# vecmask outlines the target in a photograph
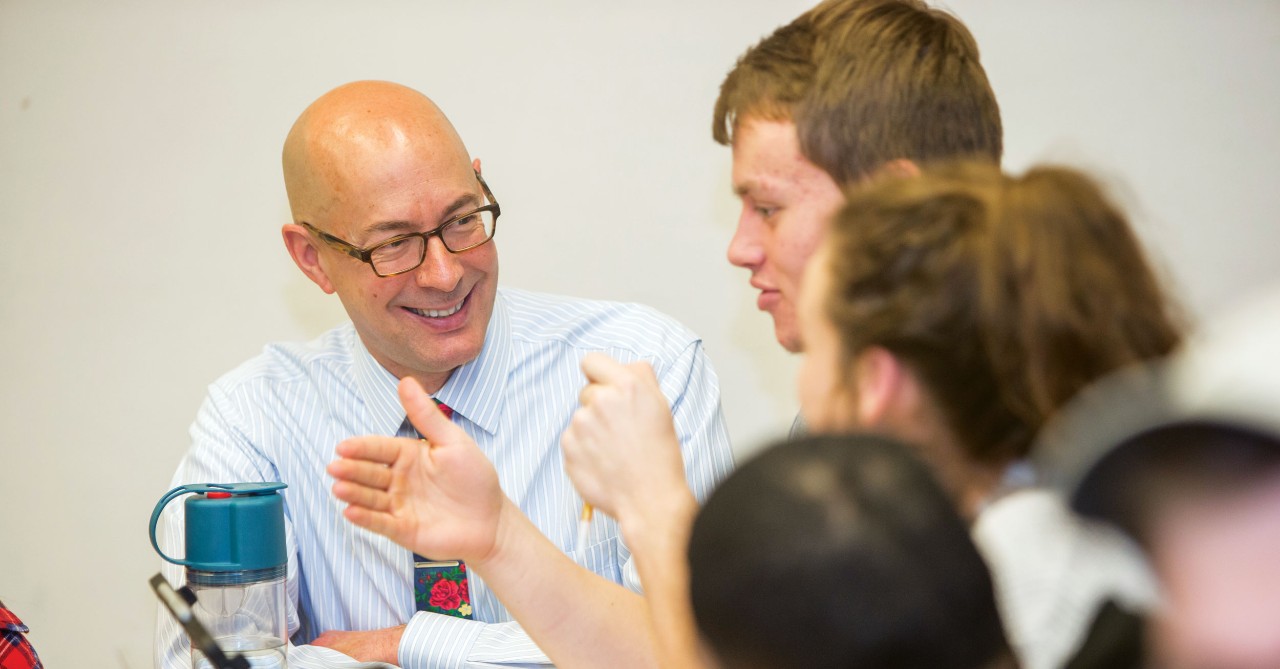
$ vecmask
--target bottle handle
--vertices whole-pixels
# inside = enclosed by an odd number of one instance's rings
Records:
[[[175,558],[164,553],[158,545],[156,534],[156,527],[161,514],[166,506],[174,499],[181,495],[196,492],[187,485],[183,485],[175,488],[166,493],[157,504],[150,518],[149,531],[151,544],[156,552],[165,560],[171,563],[183,566],[190,566],[188,560]]]

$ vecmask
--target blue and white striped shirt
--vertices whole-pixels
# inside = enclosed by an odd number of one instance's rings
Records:
[[[408,623],[398,653],[405,669],[546,665],[547,660],[477,575],[470,574],[474,621],[414,611],[411,552],[383,537],[351,525],[341,515],[344,505],[332,497],[326,468],[340,440],[367,434],[395,435],[406,418],[396,392],[397,379],[374,360],[349,323],[307,344],[278,344],[214,382],[191,430],[193,444],[179,466],[172,484],[204,482],[283,481],[287,530],[289,625],[293,643],[306,644],[327,630],[375,630]],[[673,412],[690,485],[700,500],[732,469],[731,451],[721,412],[717,378],[696,336],[667,316],[638,305],[582,300],[500,289],[480,356],[457,369],[435,397],[455,409],[453,420],[473,438],[496,467],[503,490],[541,530],[579,564],[612,581],[639,590],[630,554],[611,518],[598,517],[585,548],[573,546],[581,501],[564,471],[558,440],[576,408],[584,380],[578,363],[587,352],[603,352],[625,363],[642,360],[652,363]],[[164,611],[157,628],[157,664],[164,669],[190,666],[187,640]],[[360,666],[334,650],[300,645],[288,653],[291,667]],[[176,502],[166,509],[160,540],[169,555],[181,555],[182,515]],[[181,568],[165,563],[167,578],[180,582]]]

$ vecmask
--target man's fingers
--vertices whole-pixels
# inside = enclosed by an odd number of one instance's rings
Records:
[[[388,489],[392,480],[392,470],[386,466],[378,463],[361,460],[339,458],[328,465],[327,472],[336,479],[384,491]]]
[[[340,480],[335,483],[332,489],[334,496],[341,501],[348,503],[349,507],[359,507],[374,511],[384,512],[390,510],[390,497],[386,492],[355,483]]]
[[[413,377],[405,377],[399,383],[399,393],[402,404],[410,421],[422,436],[430,442],[445,443],[454,441],[461,429],[442,413],[433,400]]]
[[[347,459],[367,461],[387,465],[393,464],[399,456],[402,445],[402,440],[394,437],[369,436],[348,439],[338,444],[336,451],[339,456]]]
[[[394,540],[398,540],[396,533],[396,527],[390,514],[372,511],[367,508],[356,506],[350,506],[342,512],[347,520],[358,526],[388,537]]]

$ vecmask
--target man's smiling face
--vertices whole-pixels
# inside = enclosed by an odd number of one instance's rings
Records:
[[[366,84],[338,90],[305,112],[285,146],[286,178],[295,219],[365,249],[400,234],[432,231],[452,218],[486,204],[477,175],[479,162],[473,162],[449,122],[428,99],[415,92],[383,84]],[[397,377],[415,376],[430,392],[444,383],[454,369],[479,356],[495,300],[498,271],[497,249],[493,241],[455,255],[446,250],[438,236],[429,239],[424,262],[411,272],[379,278],[370,265],[333,248],[299,225],[285,226],[286,242],[299,265],[325,292],[337,293],[362,340],[375,359]]]

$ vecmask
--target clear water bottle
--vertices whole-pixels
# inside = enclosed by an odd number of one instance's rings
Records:
[[[149,523],[152,545],[164,560],[186,567],[186,582],[196,599],[192,611],[225,653],[242,655],[253,668],[286,669],[287,628],[286,583],[287,560],[283,514],[283,497],[277,492],[287,486],[282,482],[259,483],[193,484],[176,487],[159,500]],[[170,557],[158,547],[155,528],[164,507],[180,495],[191,494],[184,502],[185,524],[185,559]],[[212,665],[198,649],[192,648],[193,669],[212,669]]]

